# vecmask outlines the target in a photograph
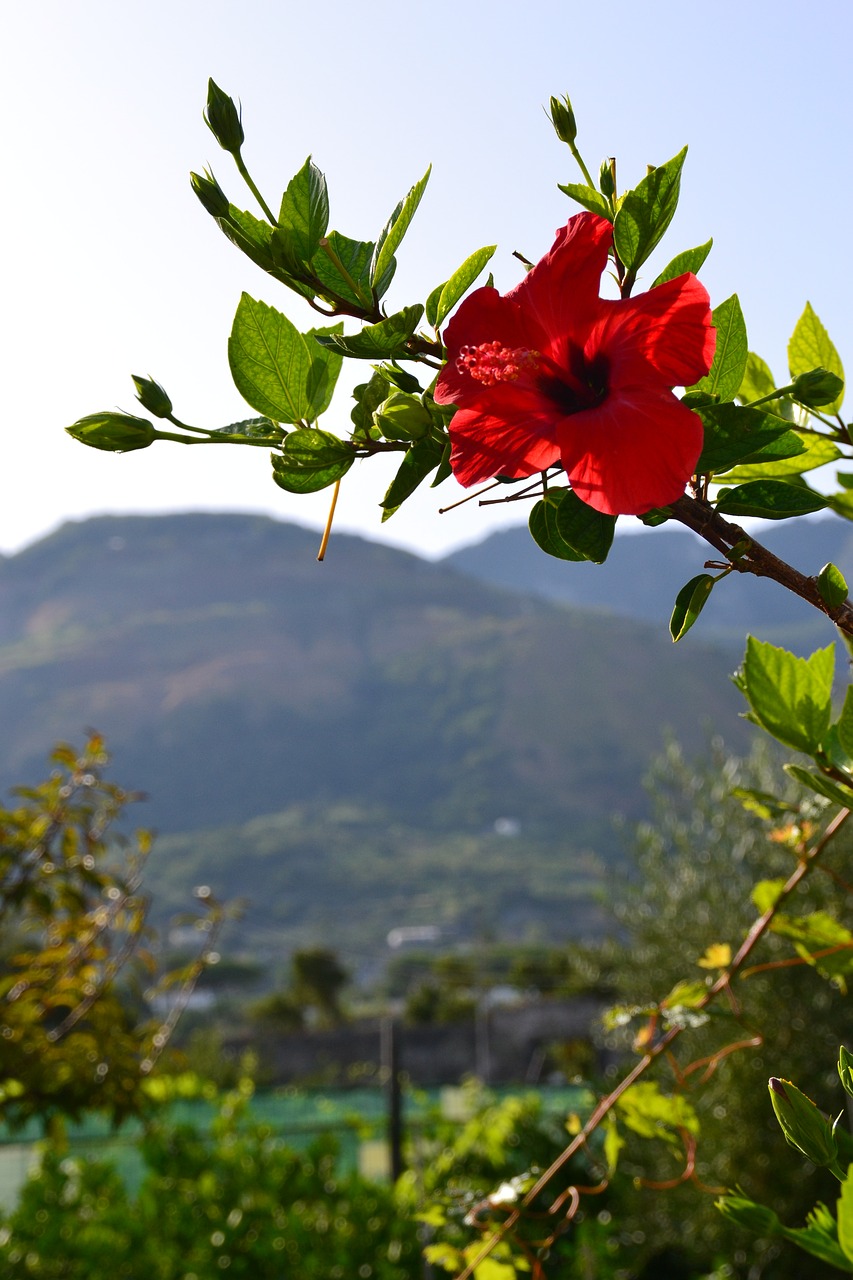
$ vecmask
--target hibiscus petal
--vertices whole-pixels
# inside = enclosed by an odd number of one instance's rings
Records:
[[[559,461],[559,450],[555,437],[555,421],[553,413],[542,415],[534,408],[533,413],[521,412],[505,415],[505,401],[499,414],[484,408],[458,410],[452,419],[449,430],[452,447],[450,463],[457,480],[466,487],[489,480],[499,475],[515,479],[526,477],[546,469]]]
[[[581,334],[584,338],[601,305],[599,295],[601,277],[606,265],[613,234],[612,224],[605,218],[585,211],[570,218],[566,226],[559,229],[553,246],[545,256],[506,297],[517,302],[529,314],[535,316],[538,324],[554,343]]]
[[[700,457],[703,440],[701,419],[671,394],[640,389],[624,395],[612,394],[598,407],[561,419],[556,432],[563,464],[577,495],[590,506],[606,515],[641,514],[653,508],[666,505],[682,495]]]
[[[526,314],[523,308],[509,295],[502,297],[494,288],[484,287],[477,290],[464,300],[445,331],[444,342],[448,352],[448,360],[438,379],[434,393],[437,403],[456,403],[462,405],[469,399],[476,398],[479,403],[483,395],[483,386],[465,371],[456,367],[461,348],[467,346],[475,347],[486,342],[498,341],[510,349],[524,348],[536,349],[545,344],[545,338],[534,318]]]
[[[606,354],[611,388],[615,393],[628,388],[690,386],[707,373],[713,360],[717,332],[712,327],[708,292],[693,274],[686,274],[628,300],[601,302],[602,318],[586,338],[586,349]]]

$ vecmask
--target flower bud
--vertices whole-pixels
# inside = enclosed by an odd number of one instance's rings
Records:
[[[196,195],[208,213],[217,218],[229,216],[230,205],[227,197],[211,173],[207,170],[204,176],[191,172],[191,185]]]
[[[853,1055],[843,1046],[841,1046],[839,1052],[838,1072],[843,1087],[848,1094],[853,1096]]]
[[[832,403],[842,391],[844,384],[842,379],[835,374],[821,367],[803,373],[794,378],[792,393],[795,400],[808,407],[818,407]]]
[[[144,408],[159,418],[168,418],[172,411],[172,402],[162,386],[156,382],[136,375],[131,375],[137,390],[137,398]]]
[[[239,155],[244,139],[244,133],[241,122],[241,116],[232,98],[223,92],[211,78],[209,82],[207,104],[204,114],[205,120],[221,147],[235,156]]]
[[[374,415],[374,423],[388,440],[406,440],[422,438],[427,433],[432,425],[432,418],[430,412],[419,398],[403,392],[395,391],[380,405]]]
[[[107,411],[86,416],[65,430],[76,439],[89,446],[112,452],[125,452],[147,447],[152,444],[157,434],[151,423],[146,420],[122,413]]]
[[[810,1099],[791,1083],[774,1077],[769,1080],[770,1097],[773,1108],[787,1142],[798,1150],[816,1166],[823,1167],[835,1164],[837,1156],[837,1144],[830,1122]]]
[[[615,159],[608,157],[603,160],[600,167],[599,178],[599,188],[602,194],[607,198],[611,198],[615,190],[615,179],[614,175],[615,167]]]
[[[778,1233],[780,1226],[779,1218],[773,1210],[740,1196],[728,1195],[720,1198],[716,1203],[717,1209],[731,1222],[762,1237],[771,1237]]]
[[[550,100],[550,118],[559,139],[570,146],[574,145],[577,135],[577,127],[572,106],[568,95],[564,95],[562,100],[552,96]]]

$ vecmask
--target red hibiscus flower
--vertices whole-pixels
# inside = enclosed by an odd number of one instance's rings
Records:
[[[451,466],[459,482],[467,487],[498,476],[521,479],[561,462],[578,497],[606,515],[639,514],[679,498],[702,452],[702,420],[673,395],[672,387],[690,385],[709,371],[715,347],[708,294],[693,274],[686,274],[629,300],[601,300],[598,289],[612,239],[612,226],[605,218],[586,212],[574,216],[559,232],[551,251],[503,298],[494,288],[481,288],[465,299],[444,334],[449,359],[438,380],[434,399],[459,406],[450,423]]]

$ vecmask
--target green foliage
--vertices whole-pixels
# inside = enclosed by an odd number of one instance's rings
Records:
[[[614,230],[614,243],[622,263],[633,277],[662,238],[674,215],[679,197],[681,173],[687,153],[686,146],[671,160],[649,172],[634,189],[626,193],[615,217]]]
[[[591,561],[598,564],[605,562],[614,537],[616,518],[599,513],[580,500],[572,490],[559,489],[548,492],[531,510],[529,525],[531,533],[538,545],[549,554],[559,558],[577,561]]]
[[[706,243],[678,254],[656,278],[653,282],[652,287],[659,285],[688,272],[696,274],[704,263],[713,245],[713,239],[709,239]]]
[[[713,362],[709,373],[696,384],[696,389],[715,395],[722,401],[730,401],[737,395],[742,384],[747,365],[748,351],[746,325],[737,295],[733,295],[713,310],[712,319],[716,332],[716,344]]]
[[[808,302],[791,337],[788,347],[788,364],[793,379],[819,367],[835,375],[841,381],[841,388],[829,401],[823,402],[828,413],[839,413],[843,400],[844,371],[839,355],[823,325]]]

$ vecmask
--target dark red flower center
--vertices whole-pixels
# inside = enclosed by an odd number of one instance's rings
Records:
[[[473,346],[462,346],[456,361],[457,371],[468,375],[488,388],[503,383],[516,383],[521,379],[524,384],[534,385],[539,392],[553,403],[562,414],[568,415],[595,407],[606,398],[608,387],[608,360],[601,352],[589,361],[580,347],[568,347],[566,363],[562,365],[534,350],[526,347],[506,347],[498,339]]]

